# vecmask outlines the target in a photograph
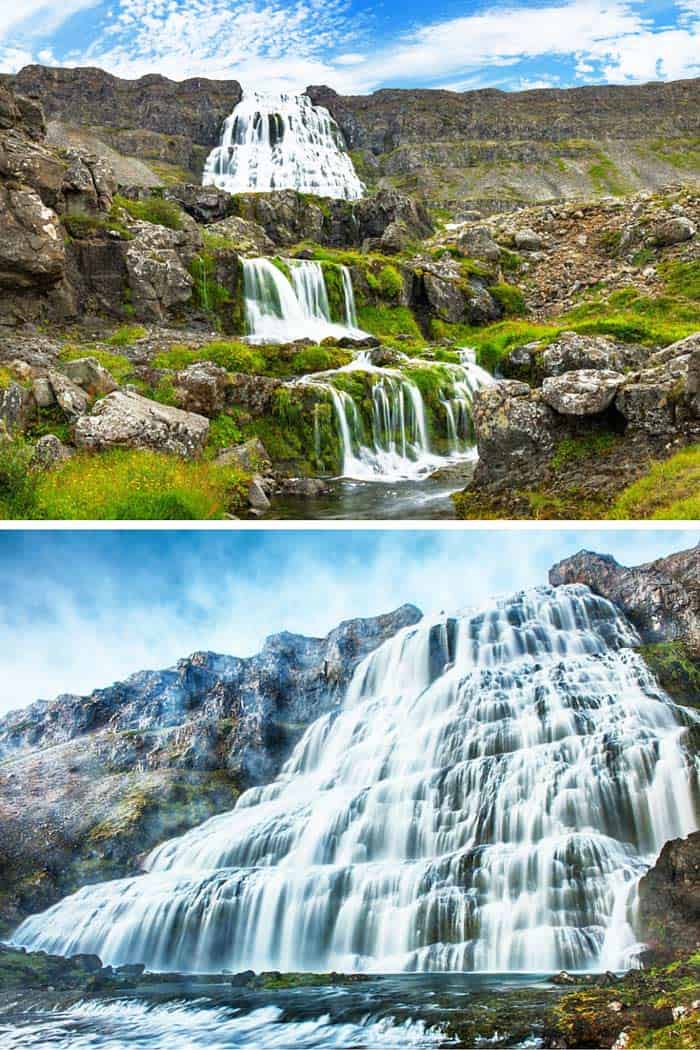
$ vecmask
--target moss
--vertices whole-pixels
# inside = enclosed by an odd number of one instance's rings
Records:
[[[198,361],[209,361],[216,364],[230,372],[238,372],[257,375],[265,370],[265,358],[260,351],[246,344],[235,341],[218,340],[210,343],[201,348],[193,348],[186,345],[175,345],[155,356],[153,363],[155,368],[181,370]]]
[[[188,269],[193,281],[193,301],[195,306],[210,315],[216,316],[228,305],[232,302],[231,293],[216,280],[216,260],[214,255],[207,251],[203,251],[194,257],[190,263]]]
[[[587,169],[596,192],[603,195],[621,196],[630,191],[630,186],[610,159],[601,154],[601,158]]]
[[[345,298],[341,271],[337,263],[323,261],[321,264],[327,293],[331,318],[335,323],[345,323],[346,319],[345,312]]]
[[[351,351],[337,347],[319,346],[305,347],[298,351],[291,362],[294,374],[300,375],[309,374],[340,368],[352,361],[353,355]]]
[[[680,452],[669,459],[652,464],[646,475],[626,488],[616,500],[608,516],[615,519],[696,520],[700,518],[700,445],[695,445]]]
[[[614,256],[618,254],[623,233],[619,230],[606,230],[599,236],[599,246],[609,255]]]
[[[643,645],[640,651],[650,669],[654,674],[663,688],[680,704],[700,708],[700,660],[696,655],[692,655],[687,644],[681,640]]]
[[[59,405],[55,404],[49,407],[39,409],[36,416],[27,429],[26,435],[30,440],[35,441],[44,436],[50,434],[54,435],[65,443],[71,441],[71,429]]]
[[[700,259],[687,262],[669,261],[660,264],[658,269],[664,281],[665,286],[668,291],[676,295],[682,296],[695,302],[700,302]]]
[[[183,214],[181,208],[173,202],[154,195],[143,200],[133,201],[117,194],[114,199],[114,207],[123,209],[134,219],[158,225],[177,231],[182,230],[183,226]]]
[[[7,368],[0,366],[0,390],[7,390],[15,381],[15,380],[11,372]]]
[[[107,341],[110,346],[121,347],[131,346],[148,335],[147,331],[142,325],[124,325],[119,328],[108,337]]]
[[[396,267],[387,263],[380,270],[378,276],[378,290],[383,299],[391,301],[397,301],[400,297],[403,291],[403,279],[400,273]]]
[[[207,452],[211,457],[217,454],[222,450],[241,443],[243,439],[243,433],[238,423],[231,415],[221,414],[211,420],[207,445]]]
[[[390,341],[398,336],[407,336],[409,341],[415,344],[426,345],[426,341],[412,312],[408,307],[391,305],[381,305],[364,305],[358,308],[358,324],[362,329],[379,338]]]
[[[516,286],[504,283],[500,283],[489,286],[488,290],[491,295],[502,308],[507,317],[518,316],[525,313],[525,302],[523,294]]]
[[[620,435],[609,432],[598,432],[576,438],[568,438],[561,441],[556,446],[551,462],[554,467],[558,468],[572,462],[592,456],[603,456],[613,451],[620,441]]]

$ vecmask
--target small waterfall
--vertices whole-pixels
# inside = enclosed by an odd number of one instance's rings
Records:
[[[352,200],[362,197],[365,188],[356,174],[337,124],[324,107],[314,106],[307,95],[253,93],[245,95],[225,124],[220,146],[213,150],[206,163],[203,178],[203,186],[215,186],[232,194],[252,191],[263,192],[286,189],[327,197]]]
[[[290,276],[268,258],[257,258],[243,261],[245,312],[249,341],[260,343],[282,343],[307,338],[320,342],[326,337],[362,339],[366,334],[358,328],[351,277],[346,267],[339,265],[344,295],[344,323],[333,323],[322,264],[306,260],[284,259],[281,264]]]
[[[545,587],[494,601],[481,611],[430,619],[401,631],[358,665],[339,712],[323,716],[307,730],[275,783],[245,792],[234,809],[153,850],[143,876],[86,887],[41,915],[26,920],[14,936],[15,944],[65,954],[93,951],[112,964],[144,961],[151,969],[216,970],[416,971],[455,970],[543,972],[625,967],[636,947],[629,922],[637,881],[666,840],[696,829],[697,770],[683,743],[698,714],[674,705],[658,686],[636,651],[636,632],[613,606],[579,584],[555,589]]]
[[[349,365],[319,377],[306,377],[306,384],[322,387],[332,399],[342,450],[342,476],[358,480],[391,481],[415,479],[429,475],[452,461],[476,459],[471,412],[473,396],[477,388],[493,381],[490,375],[466,357],[461,364],[433,364],[421,361],[421,368],[434,368],[442,378],[443,394],[441,401],[446,417],[447,455],[437,453],[432,448],[425,404],[420,389],[409,376],[398,369],[380,367],[372,364],[368,353],[360,351]],[[352,395],[342,385],[342,377],[359,372],[372,376],[370,418],[366,420]]]

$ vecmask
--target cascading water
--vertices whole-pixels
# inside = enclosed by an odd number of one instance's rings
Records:
[[[275,783],[246,792],[233,810],[158,848],[147,859],[147,875],[85,888],[18,928],[15,943],[62,953],[94,952],[113,964],[143,961],[151,968],[199,971],[234,969],[422,971],[433,970],[543,971],[625,966],[635,943],[629,923],[639,877],[667,839],[695,829],[696,764],[683,749],[688,726],[698,721],[697,714],[678,707],[661,691],[636,651],[636,633],[610,603],[577,585],[538,589],[496,601],[483,611],[424,622],[400,632],[358,665],[341,708],[310,726]]]
[[[362,339],[367,335],[358,328],[351,278],[346,267],[339,266],[344,296],[344,323],[332,321],[323,268],[319,262],[289,259],[282,260],[286,273],[268,258],[256,258],[243,261],[245,312],[249,341],[256,343],[283,343],[306,338],[320,341],[328,337]]]
[[[471,413],[472,396],[478,388],[493,381],[490,375],[464,353],[461,364],[442,364],[431,366],[439,370],[443,385],[441,402],[445,413],[449,455],[440,455],[432,450],[424,400],[419,388],[409,375],[395,368],[386,368],[373,365],[367,353],[361,351],[349,365],[318,377],[304,379],[307,384],[322,387],[332,399],[342,450],[342,476],[356,480],[391,481],[415,479],[428,476],[451,461],[476,459]],[[354,372],[363,372],[373,377],[371,389],[371,417],[367,424],[355,398],[334,379]],[[421,361],[421,368],[431,367],[430,363]]]
[[[203,186],[212,185],[231,193],[288,189],[332,198],[357,199],[363,195],[364,187],[355,172],[351,158],[345,149],[341,133],[336,123],[324,107],[312,105],[309,96],[283,94],[277,95],[254,92],[245,96],[225,123],[221,144],[210,155],[205,165]]]

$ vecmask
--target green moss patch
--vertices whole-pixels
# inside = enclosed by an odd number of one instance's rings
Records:
[[[114,199],[114,206],[123,209],[134,219],[158,225],[177,231],[183,229],[183,214],[181,208],[173,202],[156,195],[135,202],[117,194]]]
[[[700,445],[695,445],[678,453],[667,460],[654,463],[647,474],[624,490],[615,502],[609,517],[616,519],[693,520],[700,518]]]
[[[117,383],[122,384],[127,380],[133,369],[133,365],[129,358],[124,355],[107,351],[91,345],[83,345],[65,344],[61,351],[60,356],[62,361],[72,361],[88,357],[96,359],[101,365],[111,373]],[[122,342],[110,344],[117,346],[130,344]]]
[[[124,325],[119,328],[108,337],[107,341],[109,345],[116,347],[122,347],[131,346],[148,334],[146,329],[140,325]]]
[[[679,703],[686,706],[700,707],[700,659],[691,654],[687,644],[681,641],[675,641],[644,645],[639,648],[646,663],[664,689]]]

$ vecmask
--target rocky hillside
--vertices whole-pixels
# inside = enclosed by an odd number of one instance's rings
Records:
[[[635,86],[602,86],[507,93],[499,91],[383,90],[367,96],[342,97],[328,87],[309,87],[312,100],[328,107],[340,125],[360,173],[372,188],[391,187],[419,196],[442,214],[461,217],[474,208],[485,214],[536,201],[624,193],[643,188],[658,188],[700,174],[699,123],[700,79]],[[207,153],[218,143],[222,124],[240,98],[240,84],[199,79],[176,83],[155,75],[127,82],[96,69],[52,69],[30,65],[8,80],[19,93],[38,100],[46,110],[50,143],[85,147],[111,160],[124,181],[147,186],[177,181],[186,173],[199,179]]]
[[[417,622],[421,615],[413,606],[404,606],[389,615],[343,623],[323,640],[285,633],[268,638],[260,654],[246,659],[199,652],[167,670],[141,672],[120,683],[85,696],[66,695],[14,712],[0,722],[0,930],[84,884],[132,873],[142,852],[232,806],[239,790],[272,780],[306,726],[335,705],[359,661],[403,626]]]
[[[700,79],[632,86],[608,86],[505,92],[491,89],[459,93],[429,90],[382,90],[367,96],[342,97],[326,86],[307,89],[314,102],[327,106],[341,127],[361,173],[370,184],[388,184],[417,195],[444,212],[460,218],[474,208],[485,214],[536,201],[609,194],[618,195],[642,188],[659,188],[686,176],[699,177]]]

